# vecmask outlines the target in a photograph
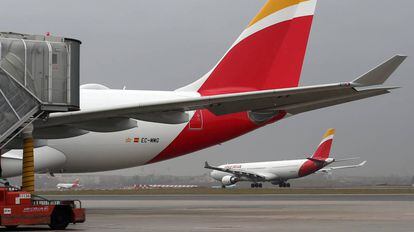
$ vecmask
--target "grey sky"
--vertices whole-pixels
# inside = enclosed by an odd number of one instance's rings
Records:
[[[6,0],[0,9],[0,30],[30,33],[44,33],[49,31],[53,34],[73,37],[83,41],[81,53],[81,83],[101,83],[113,88],[172,90],[198,79],[212,67],[237,37],[265,1],[237,0],[165,0],[161,1],[141,0],[120,1],[82,0],[60,1],[54,0],[36,1]],[[351,175],[413,175],[414,103],[413,57],[409,57],[387,84],[405,87],[388,95],[312,112],[296,116],[216,147],[158,164],[115,172],[124,174],[145,173],[186,175],[205,173],[202,167],[204,161],[208,159],[212,163],[257,161],[301,158],[313,152],[326,128],[337,127],[337,134],[333,149],[334,156],[342,157],[358,155],[369,161],[366,168],[350,171]],[[398,52],[410,56],[414,55],[414,35],[412,13],[414,1],[404,0],[393,1],[385,0],[319,0],[300,85],[319,84],[351,80]]]

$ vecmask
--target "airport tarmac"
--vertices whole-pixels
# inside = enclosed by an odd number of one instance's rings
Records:
[[[83,204],[87,209],[87,222],[83,224],[69,225],[69,231],[149,231],[153,232],[164,231],[178,232],[193,231],[199,232],[218,231],[235,231],[239,232],[264,231],[327,231],[331,232],[366,231],[385,232],[414,231],[414,195],[302,195],[265,195],[164,195],[76,196],[59,196],[59,198],[77,198],[82,200]],[[34,227],[25,229],[26,231],[41,230],[45,227]]]

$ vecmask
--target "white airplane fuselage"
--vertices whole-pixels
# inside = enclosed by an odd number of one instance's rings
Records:
[[[300,178],[318,172],[327,173],[333,170],[355,168],[365,166],[366,160],[359,164],[353,165],[331,167],[325,168],[335,162],[355,159],[355,158],[339,160],[330,157],[331,149],[335,132],[335,129],[330,128],[324,134],[320,143],[312,156],[306,159],[276,161],[247,163],[226,164],[217,167],[209,165],[206,160],[205,168],[212,170],[210,174],[212,178],[221,182],[223,187],[235,184],[240,181],[246,181],[253,182],[252,187],[262,187],[261,182],[270,182],[281,187],[290,187],[290,184],[285,182],[291,179]]]
[[[122,131],[106,133],[91,132],[77,137],[64,139],[48,140],[47,144],[65,154],[66,158],[66,162],[61,168],[65,172],[90,172],[119,169],[143,165],[154,158],[174,140],[188,123],[170,125],[136,120],[138,127]],[[169,99],[186,98],[185,94],[171,91],[144,91],[122,90],[91,90],[83,89],[81,92],[81,108],[86,110],[95,108],[117,106],[121,104],[136,103],[142,103]],[[197,93],[188,93],[188,96]]]
[[[177,124],[165,124],[131,119],[137,121],[137,127],[116,132],[90,132],[86,134],[70,138],[44,140],[46,146],[35,148],[35,172],[68,173],[76,173],[93,172],[113,170],[134,167],[173,158],[225,142],[229,140],[268,124],[266,123],[258,125],[250,120],[247,112],[238,113],[221,116],[216,116],[207,110],[201,110],[188,112],[190,121],[185,123]],[[86,110],[96,109],[104,107],[115,107],[135,103],[143,104],[158,101],[173,99],[182,99],[189,97],[199,96],[198,92],[156,91],[122,90],[102,89],[81,89],[80,95],[81,109]],[[3,155],[2,163],[3,177],[18,176],[21,172],[21,150],[13,150]],[[273,122],[282,119],[287,115],[282,113],[269,120]]]
[[[299,159],[297,160],[274,161],[264,162],[245,163],[233,164],[229,164],[218,166],[221,168],[229,168],[235,171],[242,171],[252,173],[259,173],[261,175],[266,177],[266,181],[278,183],[281,181],[303,177],[305,175],[311,174],[311,172],[303,169],[306,162],[310,161],[306,159]],[[223,177],[230,176],[234,176],[234,175],[224,172],[213,170],[210,174],[212,178],[218,181],[222,181]],[[241,177],[239,181],[250,181],[252,180]]]
[[[71,183],[60,183],[55,186],[59,189],[71,189],[75,187],[75,185]]]

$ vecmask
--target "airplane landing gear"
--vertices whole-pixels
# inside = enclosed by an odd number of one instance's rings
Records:
[[[283,183],[279,183],[279,187],[282,188],[290,188],[291,187],[290,183],[282,182]]]
[[[252,183],[251,186],[251,188],[262,188],[262,183]]]

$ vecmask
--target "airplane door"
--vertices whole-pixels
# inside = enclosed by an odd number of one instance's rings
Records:
[[[203,128],[203,117],[202,110],[197,110],[194,114],[192,118],[189,123],[189,129],[192,130],[202,130]]]

